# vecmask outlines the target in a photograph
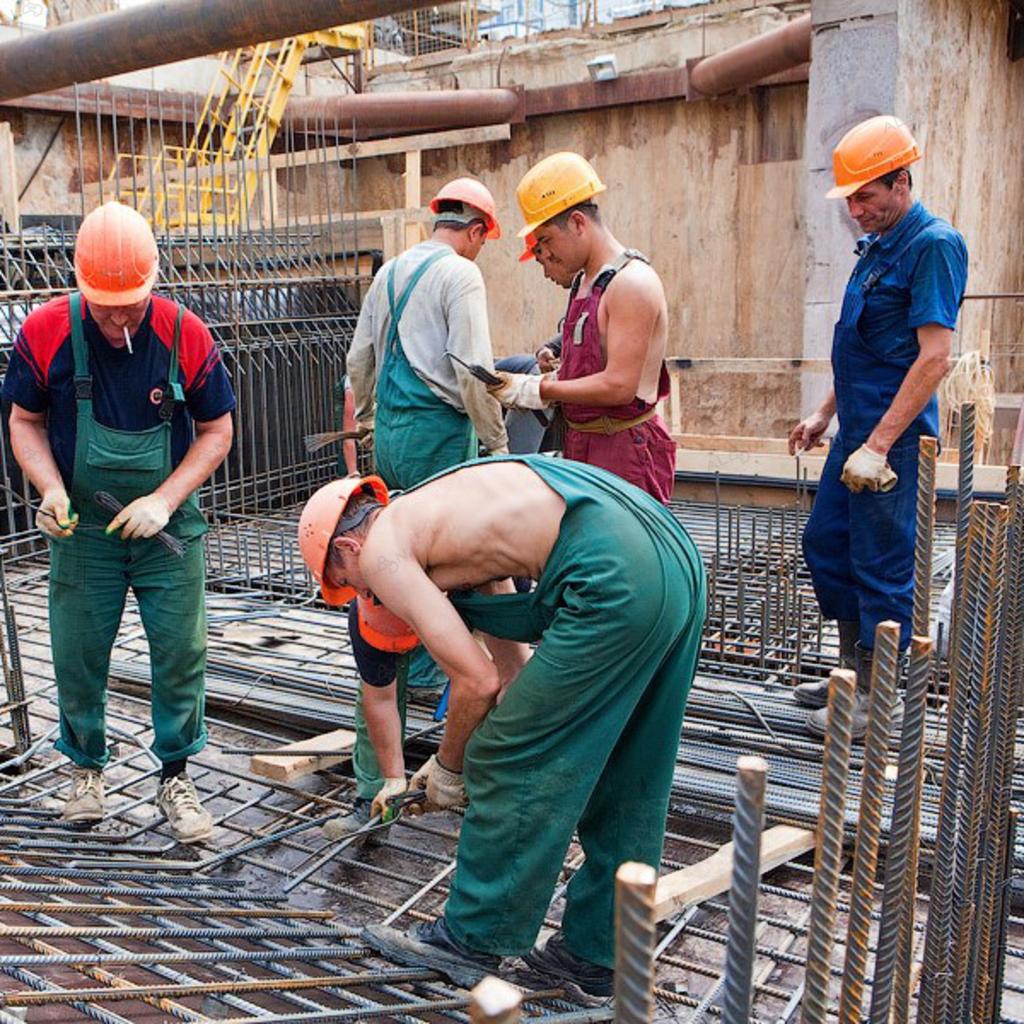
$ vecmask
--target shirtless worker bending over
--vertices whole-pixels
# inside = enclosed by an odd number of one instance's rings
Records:
[[[532,456],[513,456],[472,462],[437,476],[388,503],[378,480],[352,478],[348,494],[340,495],[334,529],[304,512],[299,531],[324,530],[321,560],[309,562],[315,579],[329,588],[350,586],[365,599],[374,596],[413,628],[452,683],[448,719],[438,752],[413,776],[410,786],[425,789],[425,811],[466,807],[455,873],[444,915],[407,932],[370,928],[368,939],[392,959],[440,970],[461,984],[498,969],[502,955],[524,955],[535,970],[601,996],[612,987],[614,870],[625,860],[660,863],[668,803],[685,701],[695,670],[705,609],[705,574],[694,545],[670,513],[654,499],[609,473],[583,463]],[[562,929],[542,950],[533,950],[574,830],[587,857],[568,886]],[[529,576],[538,585],[527,594],[486,593],[509,576]],[[493,662],[472,637],[471,627],[485,633]],[[524,642],[540,641],[526,664]]]

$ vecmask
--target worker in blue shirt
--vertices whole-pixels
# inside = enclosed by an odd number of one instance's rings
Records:
[[[788,438],[791,455],[816,446],[836,414],[839,426],[824,467],[814,505],[803,536],[803,550],[823,616],[838,621],[841,665],[856,669],[859,684],[853,736],[861,739],[866,731],[868,695],[875,628],[884,619],[901,624],[900,650],[909,644],[912,613],[918,446],[920,435],[938,436],[937,387],[947,370],[953,334],[966,285],[968,255],[963,236],[913,198],[910,166],[922,153],[909,129],[895,117],[878,115],[850,129],[833,152],[835,185],[828,198],[845,198],[850,215],[865,234],[856,244],[858,259],[848,283],[832,346],[833,388],[819,408],[795,427]],[[793,695],[800,704],[814,709],[808,717],[808,731],[822,736],[826,729],[828,681],[798,685]],[[897,722],[902,715],[901,701],[895,711]]]

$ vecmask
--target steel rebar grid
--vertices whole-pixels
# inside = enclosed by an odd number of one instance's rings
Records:
[[[930,635],[931,590],[935,525],[935,480],[938,443],[936,437],[922,436],[919,441],[918,475],[915,530],[914,591],[912,623],[912,634],[923,637]]]
[[[648,1024],[652,1017],[654,1005],[653,984],[655,933],[654,907],[657,872],[653,866],[635,862],[626,862],[617,869],[615,877],[615,958],[614,991],[615,1020],[620,1024]]]
[[[811,912],[808,931],[805,982],[801,1021],[805,1024],[824,1024],[830,1003],[829,986],[831,971],[831,955],[835,939],[836,904],[845,824],[846,785],[851,741],[852,720],[856,691],[856,675],[848,670],[834,669],[830,677],[828,719],[822,768],[822,781]]]
[[[861,1017],[875,879],[882,814],[882,806],[888,745],[899,670],[900,625],[893,621],[883,621],[876,626],[869,700],[868,720],[864,743],[864,764],[858,827],[856,839],[845,960],[839,1007],[839,1024],[857,1024]]]
[[[750,1019],[760,871],[760,852],[763,827],[767,764],[761,757],[743,756],[737,760],[737,784],[735,821],[733,835],[733,868],[729,891],[728,938],[722,1000],[722,1019],[725,1024],[745,1024]]]
[[[903,727],[901,737],[889,843],[886,853],[883,897],[869,1013],[870,1024],[889,1024],[891,1003],[895,1002],[894,1024],[905,1024],[908,992],[909,966],[913,938],[917,872],[916,867],[926,699],[931,676],[933,642],[930,637],[914,636],[911,641]]]

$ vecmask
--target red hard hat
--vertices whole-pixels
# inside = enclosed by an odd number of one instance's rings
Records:
[[[487,239],[496,239],[502,236],[496,213],[496,208],[493,196],[487,187],[475,179],[462,177],[445,184],[431,201],[429,207],[434,214],[439,214],[439,203],[444,200],[459,201],[474,207],[482,213],[488,227]]]
[[[537,244],[535,236],[531,233],[524,236],[524,251],[519,255],[518,259],[521,263],[530,261],[535,258],[534,250]]]
[[[148,296],[155,282],[158,270],[158,254],[155,240],[148,222],[134,209],[115,201],[110,201],[92,211],[82,222],[76,239],[74,262],[78,288],[88,302],[98,305],[115,306],[133,305]]]
[[[359,630],[364,640],[378,650],[398,654],[406,653],[419,644],[419,638],[409,625],[378,602],[358,596],[357,603]]]
[[[324,576],[330,541],[350,499],[354,494],[362,492],[371,494],[381,505],[387,505],[389,498],[387,488],[382,479],[376,476],[359,477],[353,476],[331,482],[317,490],[307,502],[301,514],[298,529],[300,551],[327,604],[338,606],[346,604],[356,596],[353,587],[334,587],[325,581]]]

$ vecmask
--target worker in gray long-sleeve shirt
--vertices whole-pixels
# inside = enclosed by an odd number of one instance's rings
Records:
[[[507,438],[501,406],[474,377],[445,353],[451,352],[465,362],[493,369],[484,282],[475,261],[487,239],[501,237],[493,197],[483,183],[465,177],[446,184],[429,205],[435,219],[432,237],[386,263],[377,273],[363,303],[347,362],[358,424],[373,429],[376,470],[390,489],[406,489],[477,454],[477,438],[490,453],[507,453]],[[384,689],[373,690],[364,714],[364,686],[356,707],[356,744],[352,761],[358,792],[353,812],[328,821],[323,829],[330,839],[342,839],[369,821],[373,797],[397,782],[383,777],[366,725],[366,713],[376,723],[380,706],[388,706],[388,719],[394,718],[392,692],[403,724],[406,686],[430,687],[444,685],[443,675],[421,646],[398,659],[397,678]],[[364,646],[368,638],[353,636],[353,648]],[[360,630],[358,616],[349,616],[350,629]]]

